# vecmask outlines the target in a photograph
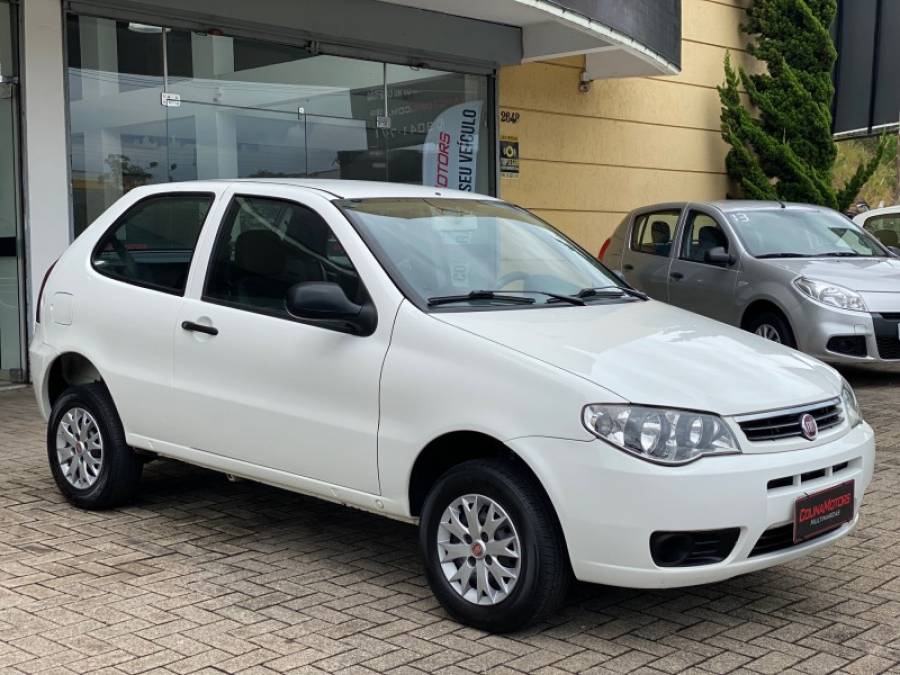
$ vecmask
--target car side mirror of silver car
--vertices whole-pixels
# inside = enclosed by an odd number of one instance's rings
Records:
[[[343,332],[363,336],[372,335],[377,324],[377,315],[374,305],[369,301],[361,305],[353,302],[347,297],[342,287],[334,282],[317,282],[302,282],[294,285],[288,290],[285,303],[289,314],[301,321]]]
[[[719,246],[711,249],[706,252],[704,258],[705,262],[712,264],[727,266],[732,264],[736,261],[735,257],[727,252],[724,247]]]

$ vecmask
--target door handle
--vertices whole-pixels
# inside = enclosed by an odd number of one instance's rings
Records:
[[[634,268],[633,264],[624,264],[623,266],[623,270],[626,271],[632,271],[635,269]]]
[[[189,321],[182,321],[181,328],[187,331],[203,333],[213,336],[218,335],[218,329],[212,326],[209,326]]]
[[[680,272],[670,272],[670,277],[675,280],[680,280],[684,278],[684,274]]]

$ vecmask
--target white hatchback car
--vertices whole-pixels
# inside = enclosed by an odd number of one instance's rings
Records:
[[[831,367],[767,340],[652,300],[632,289],[560,233],[520,208],[488,197],[414,186],[336,181],[201,181],[137,188],[117,202],[74,242],[45,278],[30,356],[37,399],[48,421],[48,459],[58,487],[77,507],[104,508],[126,503],[136,492],[143,462],[159,455],[419,524],[421,552],[432,589],[450,615],[491,632],[513,630],[549,612],[562,600],[570,578],[629,587],[673,587],[718,581],[790,560],[840,539],[856,525],[861,498],[873,474],[874,432],[861,418],[853,391]]]

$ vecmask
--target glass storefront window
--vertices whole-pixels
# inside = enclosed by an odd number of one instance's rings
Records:
[[[16,45],[14,32],[16,28],[15,8],[4,0],[0,0],[0,383],[24,380],[23,364],[22,273],[19,183],[18,176],[18,146],[17,141],[18,117]]]
[[[416,68],[311,52],[306,48],[78,15],[68,15],[68,68],[74,216],[76,235],[116,199],[136,185],[181,180],[241,177],[320,177],[424,183],[488,193],[491,189],[492,149],[490,139],[489,77]],[[163,92],[180,96],[178,106],[163,106],[160,99]]]

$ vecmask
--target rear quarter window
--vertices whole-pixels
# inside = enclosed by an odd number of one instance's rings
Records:
[[[114,223],[99,241],[93,252],[92,265],[100,274],[127,283],[175,294],[183,294],[191,262],[198,238],[214,199],[213,193],[171,193],[151,196],[135,204]]]

